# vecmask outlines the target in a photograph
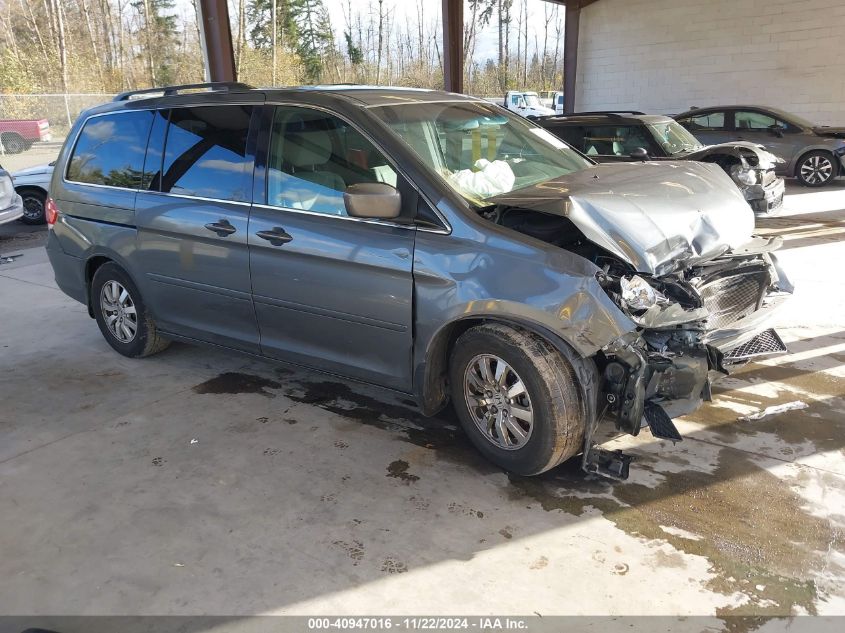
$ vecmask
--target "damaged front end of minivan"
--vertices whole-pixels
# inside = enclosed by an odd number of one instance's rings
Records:
[[[711,397],[711,384],[735,366],[754,358],[787,351],[777,333],[766,325],[770,316],[794,290],[774,254],[782,238],[751,237],[753,218],[738,192],[716,166],[693,163],[682,166],[665,164],[652,166],[604,165],[548,182],[532,192],[524,190],[499,199],[498,223],[569,250],[589,259],[597,266],[596,281],[622,312],[635,324],[635,329],[604,345],[594,358],[602,377],[599,412],[586,429],[582,464],[585,471],[621,479],[627,478],[630,456],[598,447],[594,441],[597,426],[604,420],[611,420],[618,430],[635,436],[647,425],[654,437],[675,442],[683,440],[672,419],[692,412]],[[643,168],[653,171],[645,178]]]

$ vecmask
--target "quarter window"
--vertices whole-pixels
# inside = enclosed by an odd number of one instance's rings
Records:
[[[206,106],[171,109],[166,140],[160,189],[164,192],[232,201],[249,201],[251,197],[253,162],[246,152],[247,138],[252,107],[233,105],[229,106]]]
[[[678,121],[691,131],[706,131],[723,130],[725,123],[725,116],[724,112],[713,112],[685,118]]]
[[[267,195],[268,205],[340,216],[346,216],[343,194],[348,186],[359,183],[376,182],[397,186],[397,174],[385,158],[362,134],[342,120],[325,112],[296,107],[279,106],[275,111],[269,149]]]
[[[767,130],[774,126],[785,127],[785,125],[781,124],[774,118],[759,112],[747,111],[735,111],[735,126],[737,130]]]
[[[150,111],[137,111],[135,112],[122,112],[89,118],[84,125],[74,148],[68,167],[66,176],[69,181],[134,189],[141,187],[146,144],[154,112]]]

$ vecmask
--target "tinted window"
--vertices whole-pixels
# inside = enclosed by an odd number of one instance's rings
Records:
[[[703,131],[710,130],[723,130],[725,123],[725,116],[724,112],[713,112],[684,118],[678,120],[688,129],[694,131],[699,130]]]
[[[359,132],[344,121],[327,113],[296,107],[276,107],[270,142],[268,166],[268,205],[336,215],[346,215],[343,193],[349,185],[367,182],[382,182],[397,187],[397,175],[384,156]]]
[[[170,110],[170,123],[167,133],[161,181],[161,191],[186,195],[236,201],[247,201],[251,199],[252,176],[252,160],[245,155],[251,112],[251,106],[208,106],[176,109]]]
[[[642,126],[621,126],[589,126],[585,128],[584,145],[584,154],[593,155],[628,156],[639,147],[648,150],[651,146],[648,131]]]
[[[150,128],[154,113],[149,111],[115,113],[91,118],[86,121],[75,146],[67,170],[67,179],[71,181],[136,189],[141,186],[145,149]]]
[[[758,130],[767,130],[771,127],[780,124],[775,118],[758,112],[750,111],[735,111],[735,126],[737,130],[745,129]]]
[[[160,179],[164,146],[168,122],[169,110],[161,110],[156,112],[149,138],[144,165],[143,181],[141,187],[143,189],[158,191],[160,187]]]
[[[583,127],[574,125],[562,125],[548,128],[550,131],[563,140],[572,147],[582,152],[584,151],[584,138],[585,132]]]

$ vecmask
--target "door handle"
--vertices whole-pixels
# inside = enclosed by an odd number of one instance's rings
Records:
[[[204,224],[205,228],[215,233],[220,237],[225,237],[236,232],[237,229],[226,220],[221,218],[220,222]]]
[[[280,246],[293,240],[293,237],[280,227],[273,227],[273,230],[265,230],[256,232],[256,236],[268,241],[274,246]]]

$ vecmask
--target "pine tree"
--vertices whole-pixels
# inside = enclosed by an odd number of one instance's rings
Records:
[[[174,0],[134,0],[131,5],[138,11],[141,21],[140,32],[140,39],[142,54],[145,59],[150,85],[165,85],[173,83],[174,77],[174,64],[173,53],[178,44],[176,16],[169,12],[176,6]]]
[[[270,49],[272,45],[272,8],[273,0],[249,0],[246,12],[247,21],[250,26],[249,32],[252,43],[257,49]],[[277,20],[276,31],[279,44],[282,48],[293,49],[297,38],[297,26],[294,20],[294,10],[292,6],[297,0],[276,0],[277,10]]]
[[[324,61],[334,52],[334,36],[328,12],[321,0],[289,0],[292,18],[296,25],[298,36],[296,44],[296,50],[303,64],[307,80],[312,81],[319,81],[322,73]]]

